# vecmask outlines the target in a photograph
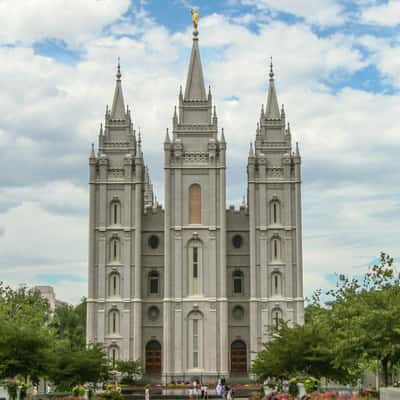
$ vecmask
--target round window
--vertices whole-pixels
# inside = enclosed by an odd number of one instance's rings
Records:
[[[233,236],[232,241],[232,245],[233,243],[234,248],[239,248],[241,247],[243,243],[243,239],[242,236],[238,235],[234,235],[236,236]]]
[[[242,320],[244,316],[244,311],[243,307],[239,306],[235,306],[232,313],[234,319],[237,320]]]
[[[149,246],[153,249],[157,249],[159,245],[159,240],[158,236],[153,235],[149,237],[148,242]]]
[[[148,316],[149,320],[154,321],[156,321],[159,317],[160,312],[157,306],[151,306],[148,310]]]

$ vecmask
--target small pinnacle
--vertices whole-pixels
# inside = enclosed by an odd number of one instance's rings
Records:
[[[120,61],[120,57],[118,57],[117,69],[117,73],[116,76],[117,80],[120,80],[122,75],[121,76]]]
[[[284,106],[284,104],[282,104],[281,111],[283,113],[285,113]]]
[[[221,131],[221,142],[224,143],[226,142],[224,132],[224,128],[222,128]]]
[[[272,55],[270,58],[270,71],[269,76],[271,80],[274,78],[273,65]]]
[[[103,133],[103,125],[101,122],[100,127],[100,135],[104,134]]]
[[[91,157],[95,157],[94,143],[92,143],[91,146]]]
[[[296,144],[296,155],[299,155],[300,154],[299,149],[299,145],[297,141]]]
[[[251,142],[250,141],[249,156],[249,157],[253,157],[254,155],[253,147],[253,143]]]
[[[166,143],[170,143],[169,131],[168,127],[166,130],[166,134],[165,141]]]

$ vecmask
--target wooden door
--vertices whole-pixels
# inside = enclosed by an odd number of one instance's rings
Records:
[[[232,343],[231,348],[231,373],[240,373],[247,374],[247,352],[246,345],[242,340],[237,340]]]
[[[145,361],[146,359],[145,365],[146,373],[161,373],[161,344],[157,341],[153,340],[149,342],[148,342],[146,346],[146,352]]]

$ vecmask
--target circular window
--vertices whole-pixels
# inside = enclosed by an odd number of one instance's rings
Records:
[[[153,249],[157,249],[159,245],[159,240],[158,236],[153,235],[149,237],[148,242],[149,246]]]
[[[149,320],[154,321],[156,321],[159,317],[160,312],[157,306],[151,306],[148,310],[148,316]]]
[[[238,235],[234,235],[232,239],[232,243],[235,248],[239,248],[241,247],[243,243],[243,239],[242,236]]]
[[[242,320],[244,316],[244,311],[243,307],[239,306],[235,306],[232,313],[234,319],[237,320]]]

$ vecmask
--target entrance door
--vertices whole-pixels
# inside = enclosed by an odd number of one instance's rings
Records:
[[[148,342],[146,346],[146,352],[145,361],[146,359],[145,365],[146,373],[161,373],[161,344],[157,341],[153,340],[149,342]]]
[[[240,340],[235,340],[231,345],[231,372],[234,373],[247,374],[247,353],[246,344]]]

